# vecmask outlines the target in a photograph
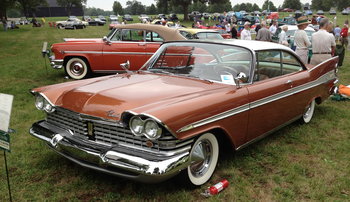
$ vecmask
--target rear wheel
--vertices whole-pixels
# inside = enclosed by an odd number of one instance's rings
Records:
[[[64,26],[62,24],[58,24],[57,27],[57,28],[62,29],[64,29]]]
[[[87,62],[84,60],[83,59],[74,57],[74,58],[69,59],[66,65],[65,66],[65,70],[69,77],[70,77],[77,80],[82,79],[88,76],[90,72],[90,68],[88,66]]]
[[[205,183],[209,180],[213,173],[216,167],[218,159],[219,151],[219,145],[216,137],[211,133],[205,133],[196,140],[190,154],[192,163],[187,169],[187,175],[189,180],[192,184],[197,186],[201,185]]]
[[[308,106],[305,110],[302,118],[302,123],[309,123],[311,120],[313,116],[315,107],[315,100],[313,100]]]

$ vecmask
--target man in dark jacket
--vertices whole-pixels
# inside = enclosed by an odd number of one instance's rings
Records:
[[[233,39],[238,39],[237,33],[236,24],[232,24],[231,35]]]

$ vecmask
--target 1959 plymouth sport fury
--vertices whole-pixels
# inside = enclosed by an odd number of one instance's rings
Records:
[[[130,24],[128,25],[114,25],[114,29],[109,34],[109,35],[102,38],[78,39],[66,38],[63,43],[56,43],[51,46],[51,51],[53,55],[49,57],[50,63],[53,68],[58,69],[64,68],[68,76],[74,79],[84,79],[92,73],[115,73],[125,71],[118,65],[130,59],[131,65],[130,70],[137,70],[153,55],[163,42],[167,41],[182,40],[186,40],[186,38],[181,35],[178,30],[162,26],[142,24]]]
[[[184,171],[193,185],[201,185],[207,182],[212,175],[218,162],[219,150],[225,142],[230,142],[236,151],[267,135],[279,128],[298,119],[305,123],[309,123],[314,114],[315,103],[319,104],[331,95],[337,82],[336,69],[338,58],[334,57],[316,66],[305,66],[290,48],[274,43],[237,40],[223,41],[196,41],[166,42],[139,71],[64,83],[37,88],[31,91],[35,98],[35,104],[38,109],[46,112],[46,119],[33,124],[29,133],[45,142],[53,150],[80,165],[115,175],[145,182],[160,182]]]

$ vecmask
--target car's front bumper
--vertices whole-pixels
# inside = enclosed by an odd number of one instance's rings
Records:
[[[75,137],[71,132],[52,125],[44,121],[34,123],[30,130],[30,134],[46,142],[50,148],[70,160],[82,166],[97,170],[103,172],[134,180],[150,183],[154,183],[163,181],[177,174],[183,169],[190,165],[190,152],[189,150],[162,160],[155,160],[155,158],[146,159],[148,157],[137,155],[136,151],[131,151],[121,146],[115,145],[111,147],[103,145],[99,145],[93,142]]]
[[[55,69],[61,69],[63,66],[63,61],[65,60],[61,59],[55,59],[55,56],[53,55],[48,57],[50,58],[49,59],[51,67]]]

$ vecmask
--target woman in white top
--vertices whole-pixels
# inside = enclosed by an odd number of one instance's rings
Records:
[[[250,25],[251,24],[247,21],[246,23],[245,21],[244,28],[241,32],[241,39],[244,40],[251,40]]]
[[[288,41],[287,35],[286,32],[288,31],[288,27],[289,26],[286,25],[282,26],[282,30],[280,34],[279,35],[279,43],[286,46],[289,46]]]
[[[296,54],[300,57],[301,61],[305,63],[303,64],[307,64],[308,62],[308,47],[312,45],[311,44],[305,31],[304,30],[308,25],[309,24],[308,19],[306,16],[302,16],[297,19],[297,23],[298,29],[295,33],[294,38],[294,43],[296,47],[296,51],[295,49]]]

